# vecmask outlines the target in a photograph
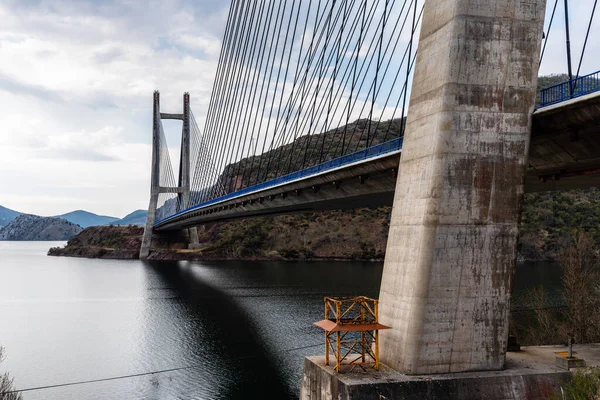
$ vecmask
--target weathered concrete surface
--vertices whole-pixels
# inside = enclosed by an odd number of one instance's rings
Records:
[[[537,68],[546,0],[447,0],[426,2],[407,124],[387,247],[380,297],[380,322],[393,328],[381,333],[381,360],[397,370],[411,374],[429,374],[502,369],[504,362],[508,336],[511,283],[515,264],[518,227],[537,78]]]
[[[407,400],[449,399],[466,400],[519,400],[526,399],[531,400],[546,399],[570,378],[572,374],[555,365],[555,352],[565,351],[567,347],[557,346],[542,346],[540,347],[523,347],[523,352],[507,353],[505,369],[498,371],[468,372],[433,375],[408,375],[400,373],[384,365],[379,371],[368,370],[364,372],[359,370],[350,373],[336,374],[332,366],[324,366],[324,357],[309,357],[305,359],[304,370],[300,400],[352,400],[356,399]],[[576,354],[586,360],[589,366],[600,366],[600,344],[575,346]]]
[[[182,135],[180,153],[180,159],[178,181],[178,187],[182,189],[182,192],[178,194],[178,198],[184,209],[188,207],[190,192],[191,181],[190,164],[190,139],[190,98],[189,93],[185,92],[183,98],[183,112]]]
[[[197,227],[192,227],[188,229],[189,243],[188,248],[191,249],[197,249],[200,247],[198,231],[197,232]]]
[[[160,183],[159,179],[160,175],[159,154],[159,128],[158,123],[160,116],[160,96],[158,91],[153,92],[153,125],[151,173],[151,179],[150,198],[147,216],[139,256],[139,258],[143,260],[148,258],[152,245],[153,227],[155,223],[158,199],[160,191]]]

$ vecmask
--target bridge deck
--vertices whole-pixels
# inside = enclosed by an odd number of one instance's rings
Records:
[[[155,230],[174,230],[209,222],[246,217],[323,210],[392,205],[402,145],[400,138],[331,161],[235,192],[188,209],[158,222],[155,226]],[[525,184],[525,192],[549,191],[593,187],[600,185],[600,109],[600,90],[536,110],[534,114],[528,168]]]

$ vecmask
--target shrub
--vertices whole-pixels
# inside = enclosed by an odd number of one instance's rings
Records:
[[[13,385],[13,378],[10,377],[8,373],[3,373],[5,374],[0,374],[0,400],[22,400],[22,396],[19,392],[14,392],[15,389]],[[4,349],[0,346],[0,364],[5,358],[4,353]]]
[[[558,394],[554,394],[548,398],[552,400],[600,400],[600,367],[595,367],[596,368],[579,369],[574,373],[571,380],[566,385],[562,387],[562,392],[560,396]]]

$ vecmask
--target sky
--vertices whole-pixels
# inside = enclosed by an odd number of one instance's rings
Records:
[[[183,92],[190,91],[192,108],[199,124],[203,126],[216,69],[229,6],[229,1],[201,0],[106,0],[0,0],[0,122],[0,205],[20,211],[41,215],[57,215],[78,209],[119,217],[148,206],[151,150],[152,94],[155,89],[161,91],[161,111],[181,112]],[[562,1],[560,1],[541,74],[566,72]],[[593,0],[579,0],[571,5],[573,56],[576,69]],[[581,74],[600,69],[600,19],[597,15]],[[170,145],[177,149],[181,128],[177,123],[164,123]],[[548,0],[550,12],[555,0]]]

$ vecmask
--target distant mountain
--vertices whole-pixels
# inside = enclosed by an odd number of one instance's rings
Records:
[[[147,214],[147,210],[136,210],[123,218],[112,222],[109,224],[115,225],[126,226],[131,225],[144,226],[146,221]]]
[[[81,210],[77,210],[61,215],[56,216],[53,218],[62,218],[68,221],[81,226],[81,227],[86,228],[90,226],[94,226],[107,225],[116,221],[120,219],[114,217],[99,215],[87,211]]]
[[[83,230],[80,226],[61,218],[43,217],[26,214],[22,214],[10,222],[7,226],[0,228],[0,240],[29,241],[48,241],[67,240],[74,236]]]
[[[0,206],[0,227],[7,225],[13,220],[17,217],[23,213],[21,213],[13,210]]]

